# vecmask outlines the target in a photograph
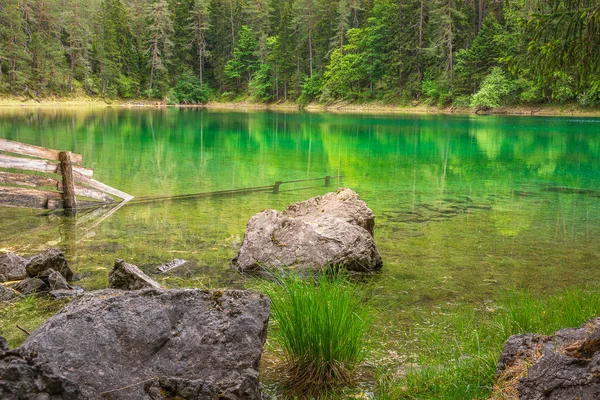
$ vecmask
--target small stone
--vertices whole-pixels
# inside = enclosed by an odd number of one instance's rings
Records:
[[[26,278],[26,279],[14,285],[13,288],[19,292],[23,295],[40,294],[49,292],[50,290],[49,286],[41,279],[37,278]]]
[[[73,274],[63,253],[56,249],[48,249],[42,253],[32,257],[26,267],[27,275],[32,278],[44,273],[47,270],[52,269],[59,272],[63,277],[69,281],[73,278]]]
[[[27,261],[25,258],[21,257],[14,253],[9,252],[7,253],[0,254],[0,282],[19,280],[25,279],[27,277],[26,268]]]
[[[2,285],[0,285],[0,302],[8,301],[18,296],[18,294],[13,290]]]
[[[47,271],[48,275],[46,279],[51,291],[60,290],[73,290],[72,286],[68,284],[64,277],[58,272],[52,269]]]
[[[161,288],[160,284],[147,275],[136,266],[132,264],[129,264],[120,259],[116,259],[113,267],[109,273],[109,288],[125,290],[135,290],[152,287],[155,288]]]

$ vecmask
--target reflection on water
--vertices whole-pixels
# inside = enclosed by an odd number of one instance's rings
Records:
[[[398,310],[423,303],[482,300],[504,288],[526,285],[538,291],[585,283],[600,277],[598,269],[600,217],[600,138],[597,119],[585,119],[458,116],[359,116],[349,115],[210,112],[192,109],[106,109],[10,110],[0,111],[0,137],[83,154],[84,164],[95,169],[96,179],[138,197],[177,195],[268,185],[281,181],[340,176],[341,185],[355,189],[374,211],[377,217],[376,238],[386,265],[375,280],[379,282],[376,297]],[[0,247],[28,254],[52,245],[64,248],[83,279],[83,286],[98,287],[106,284],[106,271],[118,256],[153,272],[154,267],[176,258],[192,260],[198,271],[191,284],[227,284],[240,279],[230,269],[229,262],[240,245],[248,217],[265,208],[284,208],[287,204],[327,192],[322,182],[290,184],[279,194],[260,193],[127,205],[95,227],[37,210],[0,209]],[[190,281],[171,276],[163,279],[169,285],[190,285]]]

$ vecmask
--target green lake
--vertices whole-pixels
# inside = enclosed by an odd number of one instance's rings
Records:
[[[99,288],[107,285],[107,273],[117,257],[137,265],[168,286],[244,286],[244,280],[229,265],[241,243],[248,218],[265,208],[284,209],[288,204],[332,191],[338,186],[349,187],[359,193],[376,215],[375,238],[385,264],[381,272],[373,276],[373,297],[380,308],[387,311],[379,323],[400,326],[407,311],[460,303],[482,303],[508,288],[525,287],[537,293],[550,293],[564,287],[589,284],[600,278],[600,119],[490,116],[398,115],[385,116],[258,112],[223,112],[194,109],[130,109],[111,108],[9,109],[0,111],[0,137],[12,140],[83,154],[84,165],[95,170],[94,178],[137,197],[172,196],[272,185],[275,181],[316,180],[282,185],[280,193],[260,192],[128,204],[95,226],[82,218],[75,220],[47,211],[12,208],[0,208],[0,248],[28,255],[52,246],[64,249],[84,288]],[[154,268],[175,258],[190,260],[196,265],[195,269],[158,277]],[[331,176],[331,186],[326,188],[324,176]]]

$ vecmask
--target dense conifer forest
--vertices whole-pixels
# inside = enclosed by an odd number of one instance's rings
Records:
[[[0,5],[0,94],[32,97],[85,95],[107,99],[165,98],[169,103],[196,103],[211,100],[251,99],[258,102],[375,101],[410,104],[416,101],[430,104],[489,108],[510,104],[575,103],[585,107],[600,104],[600,0],[1,0]]]

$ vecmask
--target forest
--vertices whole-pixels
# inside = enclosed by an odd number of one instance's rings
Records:
[[[330,103],[336,101],[363,102],[376,101],[399,104],[423,103],[442,106],[467,106],[488,109],[503,105],[576,103],[584,108],[600,105],[600,0],[119,0],[1,0],[0,5],[0,94],[33,98],[87,96],[108,99],[162,99],[171,104],[202,103],[213,100],[225,101],[248,100],[258,102]]]

